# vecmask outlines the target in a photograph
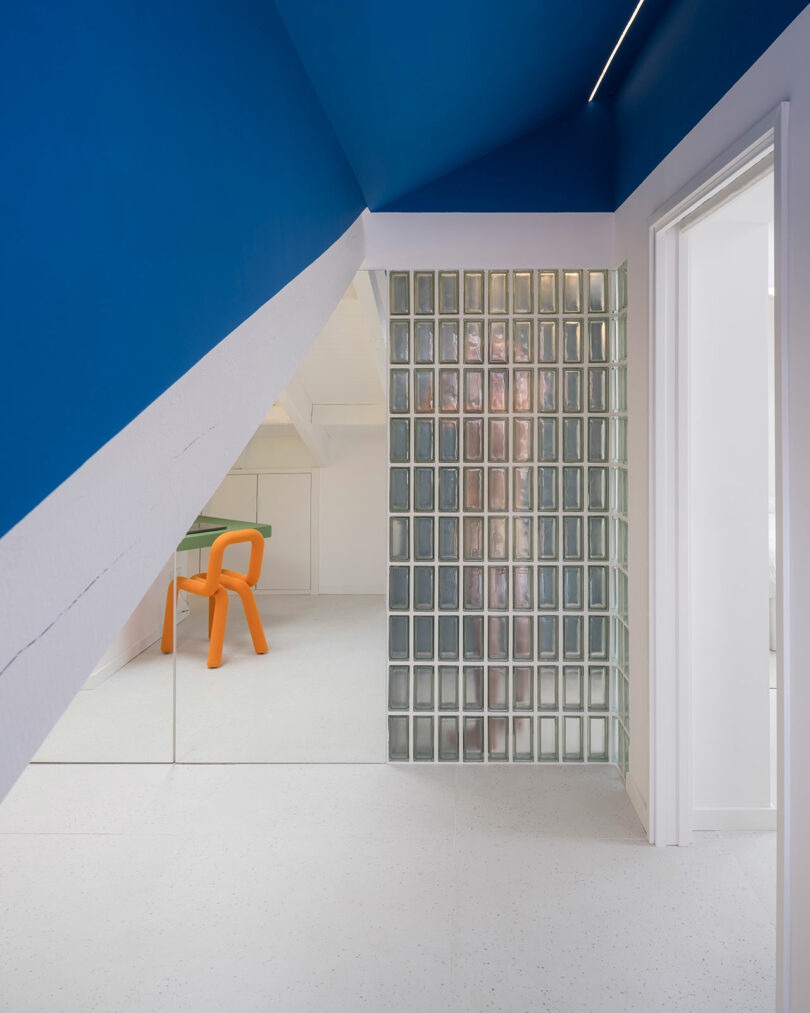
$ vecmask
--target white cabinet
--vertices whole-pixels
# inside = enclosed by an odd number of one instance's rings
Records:
[[[234,475],[228,474],[201,513],[207,515],[257,522],[257,474]],[[243,573],[247,571],[250,553],[250,545],[245,543],[228,546],[224,552],[223,567]],[[200,572],[207,570],[209,550],[204,548],[201,552]],[[265,562],[268,553],[265,551]]]
[[[272,537],[266,541],[262,575],[257,586],[259,590],[286,591],[308,591],[312,589],[311,570],[311,533],[312,473],[266,473],[258,475],[256,521],[272,525]]]

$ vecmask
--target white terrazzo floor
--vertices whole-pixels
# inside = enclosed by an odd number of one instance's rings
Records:
[[[30,766],[0,809],[0,1009],[5,1013],[276,1011],[280,1013],[452,1013],[488,1011],[575,1013],[763,1013],[774,1009],[775,834],[699,835],[691,848],[654,849],[647,845],[616,772],[608,768],[464,767],[311,764],[250,766]]]

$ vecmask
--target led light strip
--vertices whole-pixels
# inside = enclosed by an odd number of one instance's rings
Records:
[[[588,100],[590,102],[593,100],[602,81],[627,33],[636,17],[645,0],[639,0],[639,1],[611,53],[598,79]]]

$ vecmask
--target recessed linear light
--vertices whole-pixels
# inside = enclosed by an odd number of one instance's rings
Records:
[[[627,33],[643,4],[644,0],[639,1],[609,57],[598,79],[588,100],[590,102],[593,100],[600,85]]]

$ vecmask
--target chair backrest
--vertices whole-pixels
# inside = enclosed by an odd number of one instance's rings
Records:
[[[217,587],[222,568],[223,554],[228,545],[246,542],[251,542],[251,551],[247,573],[243,575],[248,585],[252,587],[257,583],[261,574],[264,546],[264,536],[258,531],[254,529],[242,529],[224,533],[216,538],[211,547],[208,564],[207,575],[207,584],[212,591]]]

